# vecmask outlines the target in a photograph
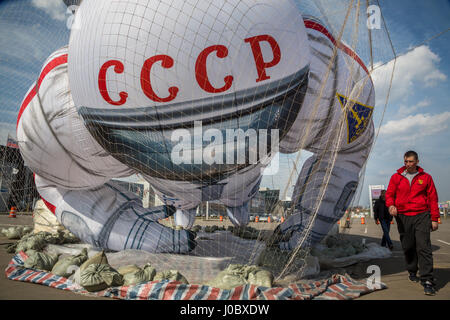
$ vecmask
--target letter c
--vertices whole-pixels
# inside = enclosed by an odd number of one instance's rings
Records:
[[[110,60],[103,64],[99,72],[98,81],[99,89],[100,93],[104,100],[110,104],[115,105],[121,105],[125,103],[127,99],[128,95],[127,93],[123,91],[119,93],[120,99],[119,101],[113,101],[109,96],[106,84],[106,73],[108,69],[112,66],[114,66],[114,71],[119,74],[124,71],[124,65],[120,61],[116,60]]]
[[[203,50],[199,55],[196,62],[195,69],[195,74],[197,82],[201,88],[207,92],[212,93],[218,93],[223,92],[227,90],[231,87],[233,80],[233,76],[229,75],[224,78],[225,84],[222,88],[214,88],[211,84],[208,78],[206,67],[206,61],[209,54],[215,51],[218,58],[225,58],[228,54],[228,50],[225,46],[221,45],[213,45]]]
[[[179,90],[177,87],[171,87],[168,89],[169,93],[169,97],[162,98],[156,95],[152,88],[150,78],[150,72],[152,67],[155,62],[160,61],[163,68],[170,68],[174,65],[174,60],[170,56],[164,55],[156,55],[146,60],[141,71],[141,86],[145,95],[150,99],[156,102],[168,102],[176,98],[176,96]]]

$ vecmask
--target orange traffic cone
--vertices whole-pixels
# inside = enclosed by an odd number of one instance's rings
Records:
[[[340,224],[340,220],[338,220],[337,222],[338,226]]]
[[[220,222],[223,222],[223,216],[220,216],[219,218]]]
[[[11,207],[9,215],[10,218],[16,218],[16,207]]]
[[[394,224],[394,220],[393,221],[392,219],[391,224]]]
[[[439,224],[443,223],[441,222],[441,218],[439,216],[438,220],[438,224]]]
[[[268,223],[271,223],[271,217],[269,215],[268,219]]]
[[[361,217],[361,224],[364,225],[365,223],[365,217]]]
[[[255,222],[259,222],[259,216],[256,216],[255,218]]]
[[[281,223],[285,222],[284,221],[284,217],[281,217]]]

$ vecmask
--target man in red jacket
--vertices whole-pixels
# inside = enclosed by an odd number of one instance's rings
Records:
[[[386,194],[386,205],[389,209],[389,213],[396,218],[400,239],[404,253],[406,262],[406,267],[409,273],[409,280],[416,282],[420,282],[416,274],[419,269],[420,272],[420,281],[424,288],[424,293],[428,295],[435,295],[436,292],[433,277],[433,261],[430,236],[430,231],[434,231],[438,229],[438,220],[439,216],[438,201],[438,197],[432,177],[428,174],[418,165],[419,161],[417,153],[413,151],[407,151],[404,156],[404,161],[405,165],[401,168],[391,177]]]

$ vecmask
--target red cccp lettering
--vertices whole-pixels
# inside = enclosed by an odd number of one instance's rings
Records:
[[[206,67],[206,62],[208,55],[215,51],[218,58],[225,58],[228,54],[228,50],[225,46],[221,45],[213,45],[203,50],[199,55],[196,62],[195,70],[195,74],[197,82],[201,88],[207,92],[212,93],[218,93],[223,92],[227,90],[231,87],[233,80],[233,76],[229,75],[224,78],[225,84],[222,88],[214,88],[211,84],[208,77]]]
[[[119,92],[120,100],[118,101],[113,101],[110,97],[107,89],[106,82],[106,73],[108,69],[112,66],[114,66],[114,71],[119,74],[124,71],[124,65],[120,61],[116,60],[110,60],[103,64],[99,72],[98,82],[99,88],[100,93],[105,101],[113,105],[121,105],[125,103],[127,99],[128,95],[126,92]]]
[[[248,38],[244,41],[249,43],[253,54],[258,75],[256,82],[271,79],[266,73],[266,69],[277,65],[281,59],[281,52],[278,44],[274,38],[269,35],[260,35]],[[218,93],[226,91],[231,87],[234,79],[232,75],[227,75],[224,79],[225,84],[219,88],[215,88],[209,80],[206,65],[207,59],[210,54],[215,51],[218,58],[224,58],[228,56],[228,49],[222,45],[213,45],[203,50],[199,55],[196,61],[195,70],[195,75],[197,82],[202,89],[210,93]],[[178,87],[173,86],[168,89],[169,93],[168,97],[159,97],[154,91],[151,84],[150,75],[151,69],[155,63],[161,61],[161,66],[166,69],[170,68],[174,65],[174,61],[169,55],[155,55],[145,61],[141,71],[140,79],[141,87],[145,95],[154,102],[168,102],[175,99],[179,90]],[[103,64],[99,72],[98,80],[99,90],[101,95],[106,102],[113,105],[123,105],[127,100],[129,94],[123,91],[119,93],[120,100],[116,101],[112,100],[109,95],[106,84],[106,74],[109,68],[114,66],[114,71],[119,74],[124,72],[124,64],[117,60],[109,60]],[[271,61],[264,61],[260,44],[264,41],[268,42],[272,50],[273,58]]]
[[[257,69],[258,77],[255,82],[259,82],[265,80],[270,79],[270,76],[267,76],[265,69],[272,67],[279,63],[281,58],[281,52],[278,44],[274,38],[269,35],[261,35],[245,39],[245,42],[249,43],[251,47]],[[269,62],[265,62],[262,53],[260,45],[262,41],[268,42],[271,47],[273,54],[273,59]]]

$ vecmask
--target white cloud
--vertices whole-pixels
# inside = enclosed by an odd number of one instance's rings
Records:
[[[32,0],[32,4],[36,7],[43,10],[48,14],[54,19],[62,21],[66,19],[66,7],[64,4],[61,0]]]
[[[391,120],[381,127],[380,134],[385,137],[388,136],[391,141],[404,141],[417,139],[444,131],[449,128],[450,118],[450,112],[448,111],[439,114],[432,115],[428,114],[421,114],[411,115],[400,120]]]
[[[399,116],[401,117],[409,115],[422,108],[427,107],[431,105],[431,101],[429,99],[425,99],[421,101],[414,105],[400,105],[398,112]]]
[[[398,57],[396,61],[393,80],[390,95],[390,102],[401,101],[405,99],[414,93],[416,87],[421,86],[430,87],[447,80],[447,76],[440,71],[438,64],[441,59],[438,55],[432,52],[428,46],[423,45],[412,50],[404,55]],[[390,78],[394,65],[394,61],[392,60],[382,66],[378,63],[375,67],[372,77],[375,85],[377,100],[376,98],[376,106],[382,105],[385,101],[390,82]]]

